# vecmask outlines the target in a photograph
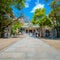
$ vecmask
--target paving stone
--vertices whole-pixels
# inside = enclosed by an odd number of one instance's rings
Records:
[[[0,60],[60,60],[60,51],[59,51],[55,49],[51,46],[47,44],[40,39],[35,38],[31,37],[27,34],[25,34],[25,36],[22,40],[17,42],[6,49],[4,51],[0,52]]]

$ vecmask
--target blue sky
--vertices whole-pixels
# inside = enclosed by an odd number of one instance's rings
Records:
[[[25,7],[21,10],[16,9],[13,5],[12,7],[15,17],[19,17],[22,11],[23,13],[24,11],[24,15],[27,16],[31,21],[33,16],[33,15],[36,9],[39,8],[37,9],[42,8],[46,8],[46,14],[47,16],[50,11],[51,11],[51,7],[50,9],[49,5],[51,2],[51,0],[50,0],[47,2],[46,2],[43,0],[26,0],[25,5]]]

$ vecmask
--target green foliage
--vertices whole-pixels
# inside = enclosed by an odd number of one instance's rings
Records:
[[[24,5],[25,1],[26,0],[0,0],[0,24],[1,28],[0,26],[0,32],[2,32],[2,29],[3,27],[8,25],[12,20],[12,18],[14,18],[11,6],[15,6],[15,8],[20,9],[22,9],[23,8],[25,4]],[[6,16],[7,16],[7,17],[6,18]],[[9,17],[10,17],[10,18],[9,19]]]
[[[42,19],[40,22],[41,25],[46,26],[52,26],[51,21],[51,19],[47,16],[46,16],[43,18]]]
[[[1,21],[4,20],[5,20],[5,16],[3,15],[11,16],[13,13],[11,7],[13,4],[16,8],[21,9],[25,6],[24,5],[25,0],[1,0],[0,3],[0,23],[5,21]]]
[[[12,34],[15,33],[15,32],[18,28],[19,30],[21,26],[21,23],[18,21],[16,21],[12,27],[11,32],[12,30]]]
[[[41,20],[45,15],[45,9],[36,9],[36,10],[33,17],[32,22],[34,24],[38,24],[39,25],[41,21]]]
[[[1,0],[0,3],[0,7],[1,11],[8,12],[10,12],[11,8],[12,4],[13,5],[18,8],[23,8],[24,6],[24,2],[26,1],[22,0]]]
[[[52,9],[52,10],[49,14],[49,16],[51,19],[54,25],[56,26],[57,24],[60,25],[60,2],[53,1],[50,5]]]
[[[36,20],[43,17],[44,15],[45,17],[45,9],[36,9],[34,16],[34,17]]]
[[[36,10],[33,17],[32,22],[34,24],[44,25],[45,26],[46,25],[51,26],[59,24],[60,26],[60,2],[56,1],[58,2],[55,1],[52,1],[50,5],[50,6],[52,9],[48,16],[46,16],[45,11],[45,9],[36,9]],[[45,0],[47,1],[49,0]]]

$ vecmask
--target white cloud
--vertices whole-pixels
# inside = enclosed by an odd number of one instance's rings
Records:
[[[40,9],[41,7],[41,9],[44,8],[44,4],[38,4],[32,9],[31,13],[34,13],[36,9]]]

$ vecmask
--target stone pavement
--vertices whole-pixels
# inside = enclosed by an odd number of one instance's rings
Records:
[[[0,51],[11,45],[16,42],[20,40],[25,36],[23,35],[19,35],[19,37],[17,38],[0,38]]]
[[[51,39],[41,38],[44,42],[48,44],[58,50],[60,50],[60,39]]]
[[[40,39],[35,38],[31,37],[28,37],[30,36],[25,34],[25,37],[20,41],[19,41],[7,48],[2,51],[0,51],[0,60],[60,60],[60,51],[57,50],[52,47],[44,42]]]

